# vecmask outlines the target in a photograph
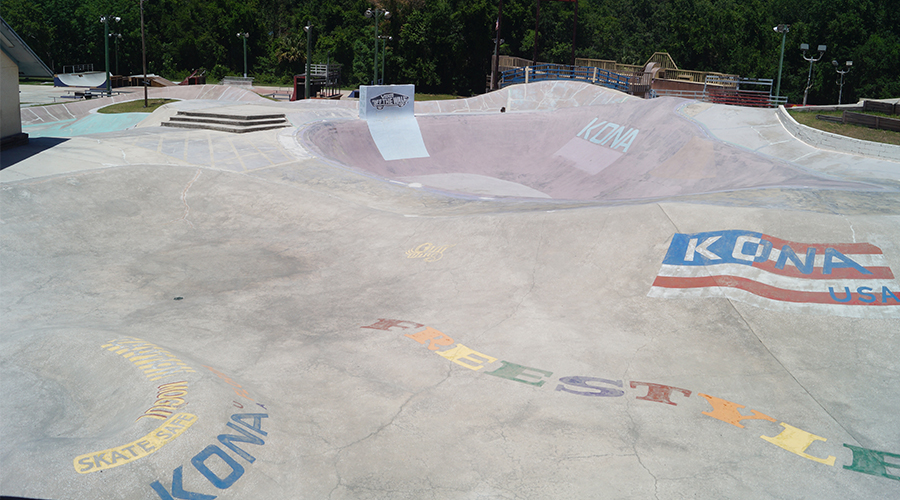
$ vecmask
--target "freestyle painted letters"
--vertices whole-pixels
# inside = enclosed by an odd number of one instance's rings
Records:
[[[375,323],[360,328],[387,331],[399,330],[406,337],[422,345],[427,349],[448,360],[473,371],[541,388],[551,379],[553,372],[537,368],[520,365],[485,354],[459,343],[447,335],[433,328],[415,322],[392,319],[379,319]],[[690,390],[658,383],[634,381],[612,380],[598,377],[578,376],[565,376],[559,378],[554,390],[580,396],[608,398],[625,396],[625,387],[641,391],[636,399],[673,406],[677,406],[679,398],[690,398],[694,392]],[[852,464],[844,465],[843,469],[899,481],[900,475],[890,473],[900,471],[900,454],[870,449],[844,444],[852,453]],[[775,436],[759,436],[763,440],[806,459],[834,467],[836,456],[819,457],[806,451],[817,441],[827,441],[827,439],[780,421],[783,430]],[[701,413],[739,428],[745,428],[742,422],[750,420],[762,420],[776,422],[775,418],[751,409],[749,415],[740,412],[745,406],[713,396],[699,393],[709,404],[712,409]],[[480,371],[489,365],[499,362],[491,371]],[[853,267],[845,261],[842,261],[845,266]]]

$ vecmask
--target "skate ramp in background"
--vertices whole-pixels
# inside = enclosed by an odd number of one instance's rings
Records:
[[[281,107],[298,128],[240,134],[150,126],[75,137],[0,171],[0,306],[3,334],[0,338],[0,495],[44,499],[182,499],[659,498],[870,499],[895,497],[900,483],[900,410],[897,324],[900,313],[900,193],[889,173],[900,165],[788,143],[768,114],[673,100],[641,101],[576,85],[534,86],[447,105],[416,117],[437,171],[401,160],[385,162],[349,103],[296,102]],[[488,139],[506,154],[554,167],[509,178],[478,151]],[[189,98],[177,106],[252,112],[279,104]],[[590,181],[606,173],[615,190]],[[605,148],[601,154],[580,154],[579,146]]]
[[[81,73],[67,73],[54,75],[54,86],[59,87],[76,87],[105,88],[106,84],[106,72],[83,72]]]
[[[818,173],[719,140],[677,110],[689,102],[678,98],[661,98],[648,101],[639,99],[531,112],[483,113],[419,115],[417,119],[429,155],[425,158],[385,160],[363,121],[324,122],[308,129],[305,138],[310,147],[334,162],[388,178],[435,188],[481,195],[508,195],[511,191],[520,196],[575,200],[632,200],[770,187],[881,190],[876,185],[865,185]],[[394,141],[404,143],[403,134],[396,134]],[[520,188],[510,191],[513,184]]]

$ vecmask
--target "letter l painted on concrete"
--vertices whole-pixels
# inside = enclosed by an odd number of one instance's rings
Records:
[[[819,458],[805,453],[805,450],[816,440],[827,441],[827,439],[813,434],[785,423],[781,421],[780,425],[785,428],[781,433],[774,437],[760,436],[761,438],[786,450],[808,459],[831,466],[835,463],[836,457],[830,456],[825,459]]]

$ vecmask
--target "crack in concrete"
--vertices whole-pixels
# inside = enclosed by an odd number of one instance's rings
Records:
[[[400,406],[396,413],[385,423],[367,435],[352,442],[338,448],[333,459],[333,468],[338,479],[336,486],[327,494],[330,499],[332,495],[342,484],[349,489],[349,487],[343,483],[339,470],[338,465],[340,461],[340,456],[344,451],[377,435],[382,431],[392,425],[397,418],[402,414],[406,406],[415,398],[424,392],[432,390],[436,388],[448,380],[453,372],[448,365],[446,374],[443,379],[432,385],[421,389],[410,395]]]
[[[836,424],[850,436],[858,442],[863,442],[861,437],[852,432],[843,425],[794,375],[769,348],[761,339],[745,317],[736,306],[735,301],[729,298],[728,303],[738,315],[749,331],[771,357],[798,386],[811,398],[813,402],[823,410]]]
[[[637,425],[631,412],[631,404],[626,402],[626,413],[631,423],[630,427],[634,437],[631,443],[633,454],[642,468],[653,478],[654,486],[654,497],[658,500],[659,498],[659,480],[643,462],[637,449],[637,441],[640,435],[636,429]]]
[[[538,242],[535,249],[534,259],[531,274],[531,283],[529,288],[514,307],[511,313],[496,323],[490,326],[477,335],[473,336],[473,341],[477,341],[487,333],[496,328],[516,315],[523,302],[534,291],[536,284],[536,275],[538,267],[538,262],[540,253],[540,249],[544,239],[544,231],[545,221],[542,217],[539,231]]]
[[[196,174],[193,179],[189,182],[182,192],[181,199],[184,206],[184,213],[181,218],[175,220],[181,220],[187,222],[193,229],[194,227],[192,222],[187,218],[190,211],[190,207],[186,200],[186,196],[188,191],[191,187],[194,182],[201,176],[202,170],[198,168]]]

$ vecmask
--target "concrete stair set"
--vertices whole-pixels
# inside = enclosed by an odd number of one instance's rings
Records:
[[[161,126],[184,128],[204,129],[235,133],[246,133],[292,126],[283,114],[272,114],[244,115],[188,111],[178,111],[176,115],[171,117],[168,122],[163,122]]]

